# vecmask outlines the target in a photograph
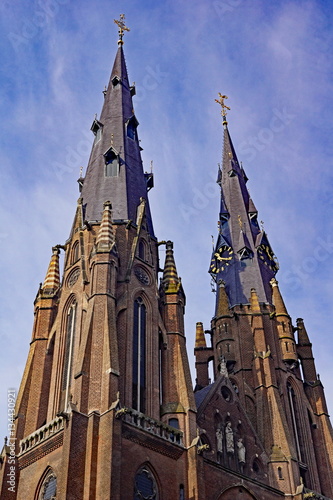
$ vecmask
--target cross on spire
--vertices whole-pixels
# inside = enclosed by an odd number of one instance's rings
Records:
[[[219,95],[219,99],[215,99],[215,103],[216,102],[221,105],[221,114],[223,118],[225,118],[227,114],[227,111],[225,110],[230,110],[230,107],[227,106],[224,101],[226,100],[224,99],[228,99],[228,96],[224,95],[223,96],[220,92]]]
[[[123,45],[123,39],[124,31],[130,31],[130,30],[125,24],[125,16],[124,14],[120,14],[120,19],[118,20],[114,19],[114,22],[118,25],[119,31],[118,29],[119,36],[118,45]]]

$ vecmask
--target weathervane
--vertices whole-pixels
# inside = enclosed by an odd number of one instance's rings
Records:
[[[221,105],[221,115],[224,119],[224,122],[226,122],[225,118],[226,118],[227,113],[227,109],[229,112],[230,108],[224,103],[225,99],[228,99],[228,96],[224,95],[223,96],[220,92],[219,95],[219,99],[215,99],[215,103],[216,102]]]
[[[125,24],[125,16],[124,14],[120,14],[120,19],[118,20],[114,19],[114,22],[118,25],[119,31],[118,29],[119,36],[118,45],[122,45],[124,43],[123,40],[124,31],[130,31],[130,30]]]

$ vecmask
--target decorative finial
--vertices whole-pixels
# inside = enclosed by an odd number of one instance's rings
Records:
[[[262,221],[260,221],[261,227],[262,232],[264,232],[264,221],[260,220]]]
[[[150,163],[150,171],[152,174],[153,170],[153,160],[151,160]]]
[[[114,135],[112,132],[111,137],[111,147],[113,147]]]
[[[123,39],[124,31],[130,31],[130,30],[125,24],[125,16],[124,14],[120,14],[120,18],[119,20],[115,20],[114,18],[114,22],[118,25],[119,31],[118,29],[119,36],[118,45],[123,45]]]
[[[240,215],[238,215],[238,221],[241,231],[243,227],[243,223]]]
[[[224,103],[225,99],[228,99],[228,96],[224,95],[223,96],[220,92],[219,94],[219,99],[215,99],[215,103],[216,102],[221,105],[221,115],[223,119],[223,124],[227,124],[226,118],[227,114],[227,109],[229,112],[230,108]]]
[[[80,170],[80,178],[82,178],[83,171],[83,167],[81,165]]]

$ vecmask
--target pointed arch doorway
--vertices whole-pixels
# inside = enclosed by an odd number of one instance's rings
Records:
[[[238,485],[227,489],[219,496],[217,500],[250,500],[258,500],[251,492],[242,485]]]

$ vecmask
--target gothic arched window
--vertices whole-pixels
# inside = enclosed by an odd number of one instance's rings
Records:
[[[135,477],[134,496],[134,500],[158,500],[159,496],[158,495],[158,491],[155,479],[151,472],[146,467],[142,467],[138,472]]]
[[[75,263],[79,258],[79,243],[80,242],[76,241],[75,242],[73,245],[71,255],[71,264]]]
[[[302,461],[303,460],[301,452],[300,439],[298,424],[298,417],[297,404],[295,392],[293,388],[289,382],[287,385],[289,405],[290,409],[292,424],[292,428],[294,432],[294,435],[297,452],[298,460]]]
[[[39,495],[38,496],[38,500],[56,500],[57,488],[57,479],[55,475],[51,469],[47,474],[41,486]]]
[[[76,309],[76,304],[75,302],[70,305],[68,309],[66,321],[65,332],[64,360],[63,366],[62,387],[62,393],[61,410],[66,410],[69,401],[72,371],[74,348],[74,335],[75,331]]]
[[[138,245],[138,255],[140,259],[145,260],[145,253],[146,255],[145,248],[145,243],[141,238]]]
[[[108,177],[118,177],[119,175],[119,156],[112,147],[104,154],[105,162],[105,176]]]
[[[145,412],[146,386],[146,307],[140,297],[135,300],[134,305],[133,337],[133,357],[132,390],[132,407],[137,410],[143,413]]]

